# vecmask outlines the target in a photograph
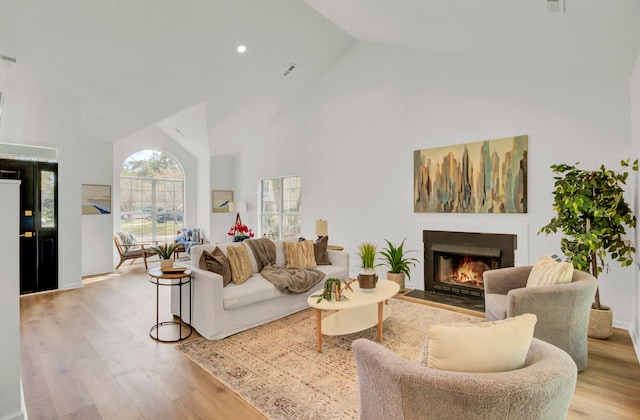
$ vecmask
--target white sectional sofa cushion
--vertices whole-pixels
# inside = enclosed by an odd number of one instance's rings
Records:
[[[347,279],[349,272],[349,256],[347,252],[331,250],[327,251],[331,265],[321,265],[314,268],[326,274],[320,283],[307,293],[295,294],[281,291],[258,273],[258,264],[250,247],[246,242],[211,245],[198,245],[191,247],[191,260],[177,265],[183,265],[192,271],[192,309],[189,315],[184,315],[189,303],[188,293],[183,293],[183,319],[190,324],[203,336],[209,339],[219,339],[230,335],[274,320],[307,308],[307,296],[321,286],[327,278]],[[245,246],[248,252],[254,274],[241,285],[231,283],[223,288],[222,276],[199,268],[199,262],[203,249],[212,253],[217,245],[226,255],[228,246]],[[276,249],[276,265],[284,266],[286,262],[282,241],[274,241]],[[175,315],[179,312],[179,296],[177,288],[172,288],[172,310]]]

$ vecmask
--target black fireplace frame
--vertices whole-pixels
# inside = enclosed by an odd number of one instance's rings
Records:
[[[445,251],[450,254],[469,255],[483,255],[499,257],[501,267],[513,267],[515,260],[515,251],[517,247],[517,235],[511,234],[445,231],[423,230],[424,256],[424,283],[425,291],[444,293],[481,299],[484,298],[484,291],[479,288],[435,282],[435,275],[436,264],[434,256],[436,252]]]

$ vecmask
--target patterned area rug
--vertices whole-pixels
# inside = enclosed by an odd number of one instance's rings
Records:
[[[377,341],[377,327],[357,333],[343,336],[328,336],[323,338],[323,353],[318,353],[316,348],[315,313],[312,308],[297,313],[221,340],[213,341],[201,338],[178,345],[177,349],[272,419],[359,419],[359,394],[357,372],[354,356],[350,349],[351,342],[359,337]],[[481,318],[396,299],[390,299],[391,315],[384,323],[382,345],[410,360],[420,361],[426,331],[431,325],[455,322],[482,322]]]

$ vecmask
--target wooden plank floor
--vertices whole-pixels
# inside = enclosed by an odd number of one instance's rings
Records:
[[[148,336],[149,329],[155,321],[155,286],[149,283],[143,264],[127,264],[117,272],[104,278],[87,279],[85,288],[73,290],[21,296],[21,331],[23,383],[28,417],[33,419],[265,419],[261,413],[174,349],[174,344],[157,343]],[[617,329],[610,340],[590,340],[589,368],[580,374],[568,418],[640,419],[640,367],[627,332]],[[161,288],[161,320],[170,319],[167,288]],[[195,331],[189,339],[199,337]]]

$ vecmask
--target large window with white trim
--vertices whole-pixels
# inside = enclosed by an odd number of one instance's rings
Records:
[[[155,150],[144,150],[133,154],[127,158],[122,166],[120,174],[120,231],[133,233],[139,242],[157,241],[162,242],[172,242],[176,236],[176,232],[183,227],[184,207],[184,189],[183,172],[178,162],[170,155],[164,152]]]
[[[301,235],[301,176],[286,177],[266,179],[261,181],[261,208],[260,215],[262,236],[272,239],[280,239],[293,237]]]

